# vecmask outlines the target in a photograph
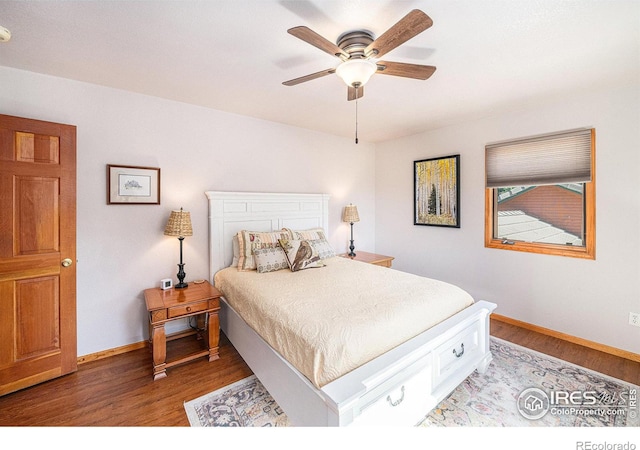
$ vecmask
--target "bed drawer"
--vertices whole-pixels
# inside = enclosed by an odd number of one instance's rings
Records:
[[[431,355],[427,355],[429,364],[421,363],[422,368],[413,370],[413,375],[409,375],[404,381],[399,383],[391,381],[383,384],[364,396],[361,400],[360,413],[351,425],[356,426],[414,426],[422,420],[430,409],[431,379],[431,368],[430,359]],[[412,372],[411,367],[407,371]]]
[[[433,366],[433,383],[434,387],[438,386],[444,379],[449,379],[451,374],[456,371],[464,371],[470,365],[476,364],[480,355],[480,348],[479,343],[481,328],[481,321],[476,321],[435,349],[433,355],[434,359]],[[462,379],[467,378],[465,375]]]

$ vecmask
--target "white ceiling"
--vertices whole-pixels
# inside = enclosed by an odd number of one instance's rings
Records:
[[[286,33],[286,29],[303,24],[333,42],[346,30],[369,29],[378,37],[413,8],[421,9],[435,21],[433,26],[383,57],[387,60],[437,66],[436,74],[424,81],[375,74],[366,86],[364,98],[358,102],[359,138],[363,141],[377,142],[510,110],[576,92],[640,81],[640,0],[424,0],[406,1],[344,0],[334,1],[312,0],[116,1],[0,1],[0,24],[12,32],[12,40],[0,45],[0,65],[102,85],[349,137],[355,136],[355,102],[346,102],[346,86],[335,74],[287,88],[281,82],[338,65],[339,60]]]

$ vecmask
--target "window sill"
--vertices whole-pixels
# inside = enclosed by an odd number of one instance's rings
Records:
[[[561,245],[521,242],[517,241],[510,241],[510,243],[504,243],[503,240],[495,239],[487,239],[485,242],[485,247],[490,248],[533,253],[551,255],[571,257],[595,260],[595,248],[590,248],[588,242],[586,247],[574,247]]]

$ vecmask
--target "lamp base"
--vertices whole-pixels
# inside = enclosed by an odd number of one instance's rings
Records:
[[[354,241],[352,240],[350,240],[350,248],[349,246],[350,252],[349,251],[348,256],[353,257],[357,256],[356,255],[356,253],[354,251],[355,247],[354,245]]]
[[[179,265],[178,263],[179,270],[177,276],[179,283],[174,286],[175,289],[180,289],[187,288],[189,283],[185,283],[184,280],[186,274],[184,271],[184,263],[180,263]]]
[[[353,230],[353,222],[350,222],[351,233],[350,246],[350,248],[349,246],[350,251],[347,256],[354,257],[356,256],[356,253],[354,251],[355,245],[354,247]]]

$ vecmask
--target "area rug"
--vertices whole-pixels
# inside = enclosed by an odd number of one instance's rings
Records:
[[[254,374],[230,385],[185,403],[184,407],[191,426],[198,427],[262,427],[289,426],[289,422],[287,417]]]
[[[606,426],[611,427],[640,426],[638,414],[640,410],[636,400],[640,387],[544,354],[492,337],[491,346],[493,360],[484,374],[474,372],[429,414],[420,425],[425,426],[484,426],[493,427],[530,426],[547,427],[552,426],[579,427],[583,426],[600,427]]]
[[[486,427],[548,426],[565,427],[615,427],[640,426],[638,398],[639,387],[544,354],[492,337],[490,346],[494,358],[485,374],[473,373],[417,425],[424,427],[479,426]],[[249,427],[290,426],[288,418],[254,375],[184,404],[191,426],[206,427],[232,426]]]

